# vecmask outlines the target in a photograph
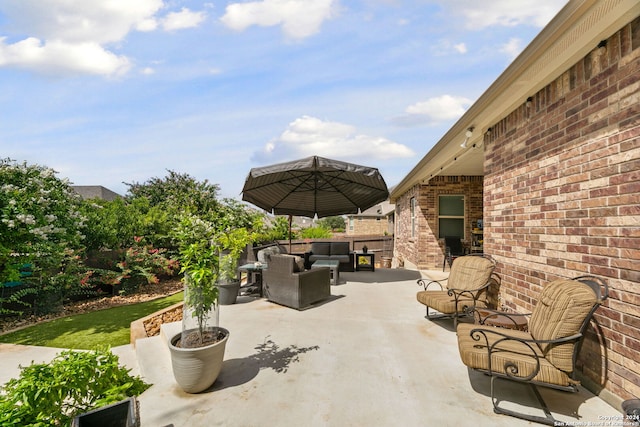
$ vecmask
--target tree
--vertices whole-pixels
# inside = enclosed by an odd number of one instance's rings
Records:
[[[345,221],[344,217],[340,216],[330,216],[332,217],[327,217],[319,219],[317,223],[319,227],[323,227],[334,231],[344,231],[345,227]]]
[[[210,183],[206,180],[200,182],[186,173],[182,174],[168,169],[168,176],[161,178],[154,177],[143,183],[124,183],[129,187],[126,199],[132,199],[143,197],[148,199],[151,207],[160,206],[174,213],[189,213],[201,216],[217,211],[219,207],[218,195],[219,185]]]

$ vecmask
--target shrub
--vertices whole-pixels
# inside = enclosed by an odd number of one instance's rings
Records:
[[[331,238],[332,235],[331,230],[323,227],[307,227],[309,228],[302,229],[299,234],[299,238],[306,238],[310,239],[319,238]]]
[[[107,349],[99,349],[89,352],[80,352],[69,350],[63,351],[49,364],[33,364],[22,368],[19,378],[10,380],[1,388],[3,392],[0,396],[0,426],[56,426],[69,425],[71,420],[77,415],[99,407],[120,401],[128,397],[139,395],[149,387],[140,377],[132,377],[127,369],[119,366],[117,356]]]
[[[79,207],[81,202],[78,196],[70,188],[67,180],[58,179],[52,169],[37,165],[29,165],[25,162],[20,164],[10,159],[1,159],[0,167],[0,283],[19,280],[32,286],[40,300],[47,300],[52,294],[59,295],[63,293],[54,277],[64,271],[69,250],[76,251],[80,249],[83,236],[80,231],[83,227],[85,218],[80,214]],[[19,278],[19,268],[26,264],[32,265],[33,274],[27,278]]]

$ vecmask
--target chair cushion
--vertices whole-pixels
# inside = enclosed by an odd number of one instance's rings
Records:
[[[458,311],[456,309],[455,300],[453,296],[449,296],[446,290],[441,291],[439,290],[428,290],[426,291],[421,291],[417,293],[416,297],[419,302],[434,309],[443,314],[453,314],[457,312],[463,312],[465,307],[470,307],[474,305],[473,299],[466,297],[459,298],[458,303]],[[484,306],[483,301],[478,301],[478,306]]]
[[[313,242],[311,248],[311,252],[315,255],[330,255],[331,253],[331,243],[329,242]]]
[[[347,242],[331,242],[330,249],[330,254],[333,255],[348,255],[349,253],[349,243]]]
[[[489,259],[479,256],[470,255],[456,258],[452,265],[451,272],[448,279],[447,287],[453,289],[469,290],[478,289],[485,285],[488,281],[494,269],[494,265]]]
[[[591,288],[587,285],[575,280],[561,279],[547,284],[542,291],[529,321],[529,332],[537,340],[551,340],[568,336],[578,333],[583,322],[586,317],[597,302],[597,297]],[[541,347],[546,354],[547,359],[558,368],[569,372],[573,369],[572,356],[575,342],[561,344],[549,344]]]
[[[533,344],[531,349],[521,343],[511,340],[506,340],[496,345],[492,354],[491,367],[493,371],[505,374],[505,365],[512,362],[517,368],[517,377],[526,377],[535,371],[537,364],[533,351],[539,356],[540,369],[533,379],[537,381],[564,386],[568,386],[573,383],[567,373],[557,368],[546,359],[542,351],[537,345]],[[502,329],[489,326],[482,326],[460,322],[457,327],[458,343],[460,355],[463,363],[473,369],[489,370],[489,365],[488,351],[486,346],[487,342],[482,334],[476,334],[480,339],[476,340],[470,335],[472,328],[489,331],[486,335],[489,345],[494,344],[501,336],[489,332],[498,331],[522,339],[532,339],[531,335],[527,332]]]

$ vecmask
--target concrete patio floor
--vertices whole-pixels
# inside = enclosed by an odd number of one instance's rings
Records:
[[[122,363],[154,385],[139,397],[141,426],[400,426],[520,426],[537,424],[494,413],[489,395],[489,378],[470,371],[461,363],[451,320],[430,321],[424,318],[425,308],[415,300],[416,281],[424,272],[400,269],[379,269],[374,272],[341,273],[341,285],[331,287],[331,298],[307,310],[298,311],[255,298],[240,297],[235,305],[221,307],[220,325],[230,330],[222,371],[212,388],[195,396],[182,392],[173,379],[169,352],[163,336],[138,340],[136,348],[125,346],[114,348]],[[579,394],[540,389],[555,416],[571,425],[605,425],[606,420],[620,420],[621,411],[582,388]],[[0,344],[0,383],[18,375],[18,365],[50,360],[59,349]],[[501,381],[503,404],[543,414],[530,406],[534,401],[528,387]],[[163,331],[168,336],[180,326],[171,323]]]

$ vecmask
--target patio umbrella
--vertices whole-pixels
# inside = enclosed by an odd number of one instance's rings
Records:
[[[277,215],[322,217],[357,213],[387,199],[389,194],[387,186],[378,169],[312,155],[303,159],[251,169],[246,179],[242,192],[242,199]]]

